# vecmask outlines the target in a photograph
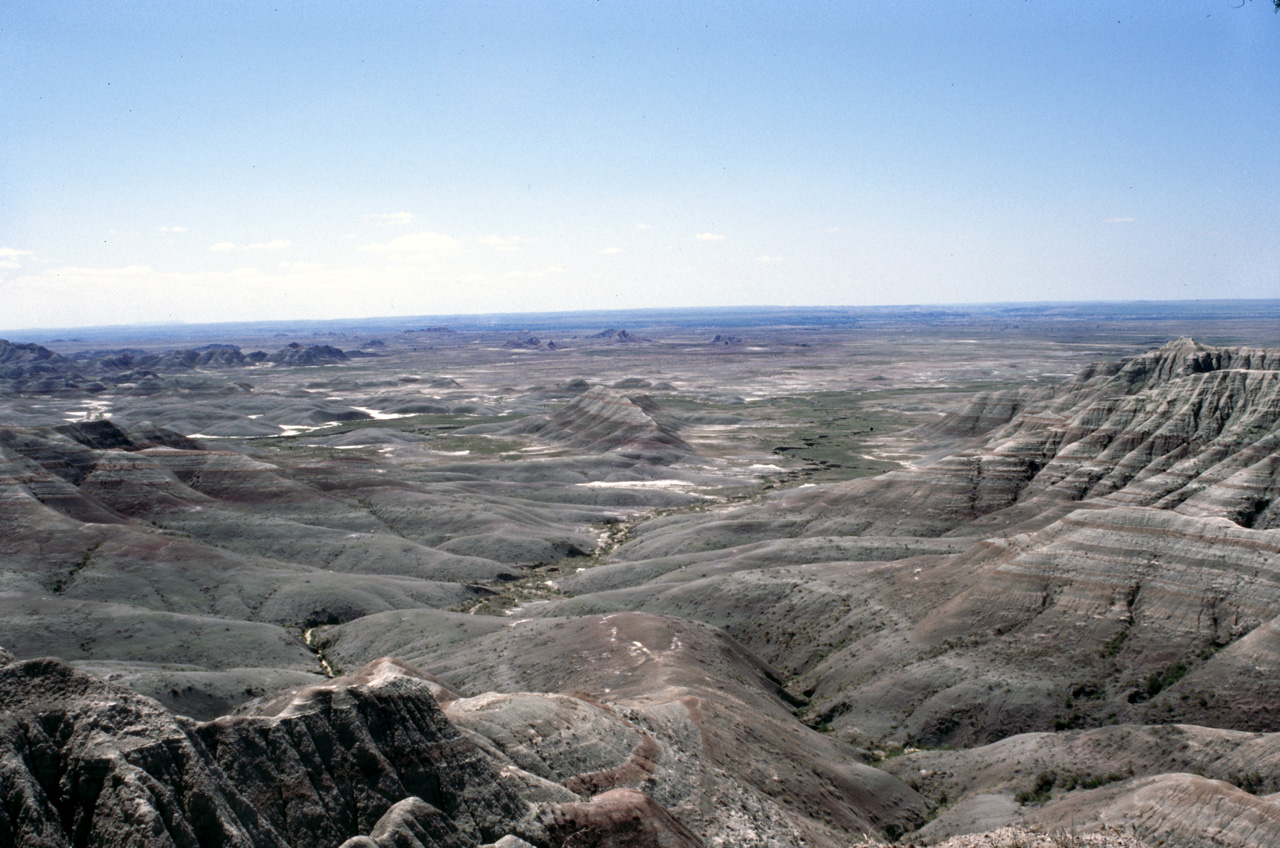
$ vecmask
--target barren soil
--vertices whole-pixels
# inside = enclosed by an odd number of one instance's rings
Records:
[[[2,673],[16,694],[0,722],[0,845],[137,844],[142,828],[173,845],[566,845],[847,846],[867,840],[953,845],[1260,845],[1280,843],[1280,569],[1280,310],[1270,301],[1243,315],[1211,304],[837,311],[541,316],[473,322],[211,327],[0,341],[0,636]],[[348,763],[321,738],[360,746]],[[401,762],[395,734],[422,750]],[[422,776],[464,762],[457,780]],[[300,804],[269,795],[284,780]]]

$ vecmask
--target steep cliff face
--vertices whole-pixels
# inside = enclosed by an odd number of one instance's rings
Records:
[[[398,804],[402,824],[411,819],[428,846],[477,846],[517,831],[541,840],[525,803],[509,790],[476,748],[444,718],[424,682],[408,668],[391,661],[376,662],[349,677],[305,689],[261,714],[199,723],[169,714],[154,701],[111,685],[55,660],[33,660],[0,667],[0,820],[0,846],[227,846],[295,848],[338,845],[354,836],[371,833]]]
[[[951,444],[955,452],[914,469],[795,494],[786,503],[787,510],[806,516],[810,535],[876,534],[929,536],[996,532],[1031,520],[1046,523],[1081,501],[1097,499],[1223,517],[1257,530],[1280,526],[1280,462],[1280,350],[1211,348],[1183,339],[1113,367],[1094,366],[1055,389],[1036,387],[980,396],[965,407],[917,431],[924,445]]]
[[[153,846],[168,848],[410,848],[702,848],[703,840],[648,795],[628,787],[606,788],[610,781],[571,781],[572,789],[522,769],[494,748],[487,752],[449,722],[430,693],[429,682],[413,669],[392,659],[381,659],[348,676],[295,690],[240,714],[202,723],[170,714],[155,702],[51,659],[18,662],[0,648],[0,847],[43,848]]]
[[[1095,374],[1091,368],[1049,398],[1026,404],[1007,424],[990,432],[982,448],[963,454],[979,480],[1012,465],[1025,472],[996,486],[992,496],[976,498],[975,512],[984,515],[1015,501],[1044,508],[1045,501],[1102,498],[1121,503],[1185,510],[1196,515],[1217,514],[1255,529],[1267,529],[1280,519],[1269,507],[1277,486],[1275,454],[1280,442],[1280,350],[1210,348],[1185,338],[1124,363],[1115,374]],[[1030,511],[1024,507],[1008,517],[1015,518]]]
[[[650,522],[616,553],[609,583],[590,573],[563,582],[580,595],[562,605],[575,610],[634,609],[691,617],[717,625],[796,680],[795,688],[811,696],[814,716],[857,743],[977,744],[1022,732],[1129,722],[1193,721],[1252,731],[1280,728],[1280,636],[1280,505],[1280,350],[1210,348],[1184,339],[1124,362],[1092,366],[1064,384],[989,395],[915,433],[928,449],[953,453],[881,477],[791,490],[758,503]],[[629,584],[626,574],[657,576]],[[951,553],[924,542],[953,544]]]

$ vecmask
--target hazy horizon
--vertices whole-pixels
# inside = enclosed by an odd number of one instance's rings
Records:
[[[1280,161],[1270,151],[1280,132],[1280,20],[1269,3],[1128,3],[812,6],[388,3],[363,9],[325,2],[162,9],[128,5],[54,6],[24,1],[10,4],[0,62],[12,123],[0,144],[0,324],[5,331],[112,326],[748,306],[802,307],[1225,300],[1274,297],[1280,287],[1280,248],[1269,228],[1280,215]]]
[[[821,317],[845,316],[854,321],[866,319],[903,320],[943,313],[982,321],[1001,314],[1038,318],[1065,317],[1080,320],[1096,315],[1112,318],[1123,316],[1168,320],[1280,320],[1280,298],[1165,299],[1161,300],[1028,301],[864,305],[828,304],[792,306],[775,304],[749,304],[720,307],[666,307],[453,313],[316,318],[271,318],[236,321],[167,321],[12,328],[0,327],[0,339],[20,343],[52,333],[76,333],[99,339],[140,337],[167,330],[181,331],[178,336],[245,330],[309,330],[319,333],[350,330],[395,332],[411,323],[470,332],[513,332],[650,327],[656,326],[741,328],[754,323],[794,322],[802,325],[823,323]],[[1248,313],[1239,309],[1248,304]]]

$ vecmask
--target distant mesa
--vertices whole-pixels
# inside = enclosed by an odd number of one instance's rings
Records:
[[[745,342],[739,337],[730,335],[716,334],[713,338],[711,343],[717,345],[734,346],[741,345]]]
[[[648,342],[652,340],[641,337],[633,334],[625,329],[615,329],[611,328],[586,337],[590,339],[622,343],[633,343]]]
[[[265,362],[288,366],[314,366],[340,363],[354,357],[366,357],[382,355],[371,351],[354,351],[349,354],[334,346],[291,343],[272,355],[259,350],[246,355],[237,345],[211,344],[196,348],[161,351],[130,349],[80,351],[64,356],[37,344],[15,344],[0,339],[0,394],[72,394],[100,392],[123,384],[135,394],[153,394],[165,387],[158,375],[181,375],[200,370],[219,370],[246,367]],[[180,383],[175,387],[181,390],[209,391],[211,387]]]
[[[151,393],[141,387],[144,381],[155,381],[159,374],[182,374],[201,369],[227,369],[253,364],[253,355],[245,356],[236,345],[212,344],[197,348],[155,352],[135,349],[99,350],[81,351],[65,356],[36,344],[14,344],[0,339],[0,394],[38,394],[49,395],[99,392],[123,384],[136,389],[137,394]]]
[[[15,344],[0,338],[0,379],[9,380],[27,380],[42,376],[59,374],[66,360],[58,354],[40,345],[32,343]]]
[[[561,347],[553,341],[548,341],[544,342],[533,334],[526,336],[517,336],[510,339],[503,344],[503,349],[516,350],[556,350]]]
[[[445,326],[432,326],[423,328],[402,330],[402,334],[453,334],[458,331]]]
[[[374,348],[386,348],[386,342],[381,339],[372,339],[361,345],[361,349]]]
[[[348,356],[341,349],[328,345],[303,345],[294,341],[276,353],[269,356],[266,360],[278,365],[295,366],[313,366],[333,364],[348,361]]]
[[[514,349],[535,350],[543,347],[543,342],[535,336],[531,335],[524,337],[518,337],[510,339],[503,344],[503,349]]]

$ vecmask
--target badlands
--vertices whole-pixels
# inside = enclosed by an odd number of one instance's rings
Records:
[[[0,342],[0,847],[133,846],[328,848],[581,848],[585,846],[1269,846],[1280,842],[1280,302],[1100,304],[909,309],[706,310],[88,330]]]

